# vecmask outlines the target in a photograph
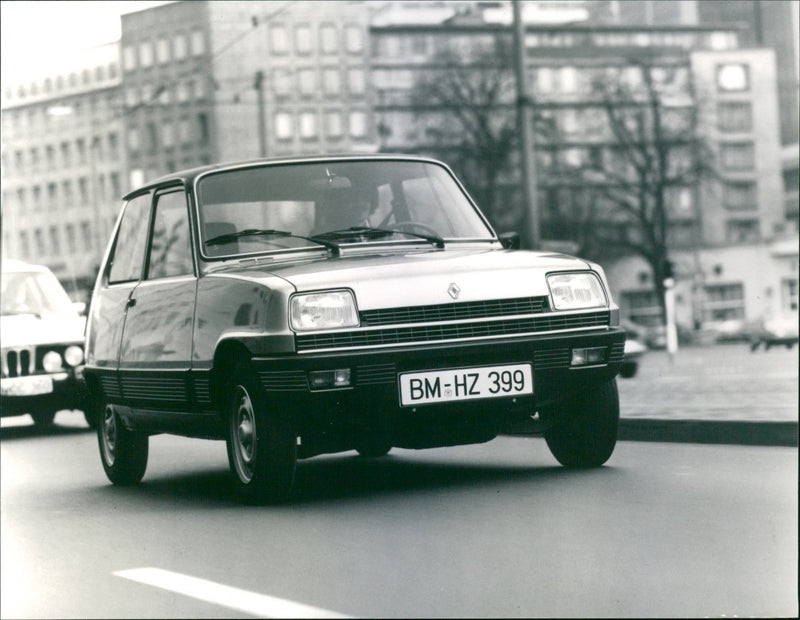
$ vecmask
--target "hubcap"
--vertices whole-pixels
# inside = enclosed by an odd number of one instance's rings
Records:
[[[249,483],[253,477],[256,455],[257,444],[256,423],[252,402],[246,389],[242,386],[237,386],[234,393],[233,410],[231,418],[231,439],[233,446],[234,463],[236,468],[236,473],[242,482]]]
[[[117,438],[117,433],[116,418],[112,405],[107,405],[104,412],[101,428],[103,455],[105,460],[108,465],[113,465],[115,461],[115,453]]]

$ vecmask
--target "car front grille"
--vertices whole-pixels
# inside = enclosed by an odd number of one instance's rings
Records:
[[[364,311],[360,313],[361,322],[362,326],[377,326],[382,325],[465,320],[471,320],[503,316],[538,314],[549,310],[547,296],[459,303],[453,303],[424,306],[417,306]]]
[[[450,322],[438,324],[421,324],[410,326],[398,326],[296,335],[296,345],[299,352],[327,349],[338,349],[364,347],[372,347],[493,337],[499,337],[604,327],[610,325],[610,312],[606,310],[583,313],[567,314],[553,314],[544,312],[534,316],[521,317],[517,316],[499,320],[489,320]]]
[[[8,377],[28,376],[35,373],[35,362],[36,358],[34,354],[35,349],[32,347],[28,348],[17,348],[4,351],[2,359],[2,377]]]

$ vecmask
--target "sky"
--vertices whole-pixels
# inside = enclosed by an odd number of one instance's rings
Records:
[[[2,80],[15,81],[43,77],[52,70],[58,59],[70,51],[116,41],[120,36],[120,15],[126,13],[133,12],[166,3],[162,1],[136,0],[111,1],[77,0],[36,1],[22,0],[1,0],[0,5],[0,58],[2,62]]]

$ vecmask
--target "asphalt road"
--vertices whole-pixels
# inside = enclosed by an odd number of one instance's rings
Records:
[[[224,444],[164,436],[152,438],[150,464],[142,485],[129,489],[112,488],[102,472],[94,436],[84,430],[78,414],[60,413],[61,428],[45,435],[28,426],[4,426],[0,432],[1,485],[2,617],[157,618],[345,615],[361,617],[533,617],[796,616],[798,578],[797,448],[620,442],[607,467],[575,473],[560,468],[541,439],[499,438],[487,444],[416,452],[395,450],[385,459],[364,460],[352,453],[301,461],[294,502],[278,507],[244,506],[231,493]]]

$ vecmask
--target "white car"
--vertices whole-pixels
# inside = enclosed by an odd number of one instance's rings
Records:
[[[72,302],[55,276],[47,267],[5,259],[2,264],[2,315],[0,319],[0,343],[2,350],[2,378],[0,384],[0,413],[2,417],[30,414],[36,425],[51,426],[57,411],[65,409],[80,409],[84,411],[88,421],[92,425],[85,403],[85,386],[82,375],[85,317],[80,315],[85,304]]]

